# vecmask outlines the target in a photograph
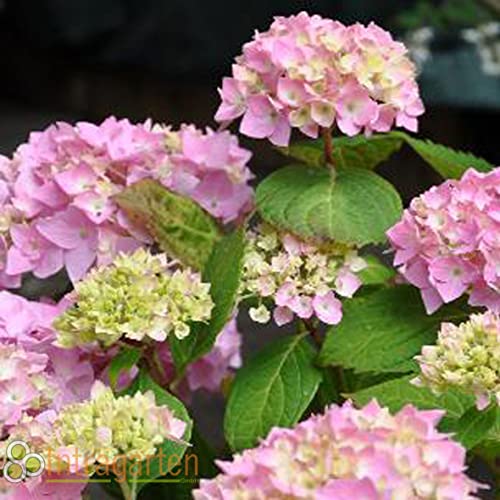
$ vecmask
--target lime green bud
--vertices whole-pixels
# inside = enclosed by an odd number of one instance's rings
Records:
[[[148,338],[158,341],[164,341],[171,331],[178,338],[184,338],[190,331],[189,323],[194,321],[203,322],[210,318],[213,303],[209,293],[210,285],[202,282],[198,274],[188,269],[172,271],[173,263],[169,263],[165,255],[153,255],[142,249],[131,255],[120,254],[111,265],[93,270],[86,279],[76,285],[74,295],[75,303],[54,322],[60,346],[69,348],[94,342],[98,342],[106,348],[123,337],[139,341]]]
[[[476,404],[479,409],[485,408],[493,398],[500,405],[500,319],[498,315],[492,312],[482,314],[472,315],[468,321],[456,326],[450,323],[442,323],[436,346],[424,346],[421,355],[416,357],[422,373],[413,381],[416,385],[424,385],[430,388],[435,394],[442,394],[448,389],[455,387],[476,396]]]
[[[143,460],[155,454],[165,439],[181,440],[187,424],[176,418],[167,406],[158,406],[151,391],[144,393],[138,392],[131,396],[115,397],[111,389],[97,381],[93,386],[91,400],[66,406],[57,416],[52,424],[50,435],[44,447],[46,457],[50,448],[53,459],[63,459],[68,456],[67,450],[76,450],[79,457],[86,457],[86,464],[109,463],[119,457]],[[83,463],[67,463],[68,470],[83,467]]]

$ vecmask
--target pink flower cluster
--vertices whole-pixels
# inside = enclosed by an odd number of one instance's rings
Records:
[[[36,417],[51,411],[58,411],[66,405],[88,399],[95,377],[93,367],[86,354],[76,349],[70,350],[56,348],[52,344],[56,337],[50,324],[60,311],[58,306],[30,301],[2,290],[0,297],[0,433],[4,442],[0,441],[0,451],[8,441],[10,430],[16,427],[23,418]],[[47,498],[64,500],[68,498],[78,498],[86,483],[49,483],[41,476],[14,486],[6,481],[0,481],[0,498],[8,498],[12,500],[30,500],[34,498]],[[73,479],[69,476],[61,476],[61,479]]]
[[[64,405],[87,398],[94,379],[94,370],[81,351],[60,349],[51,345],[56,336],[50,328],[50,323],[59,312],[59,307],[31,301],[4,291],[0,294],[0,365],[2,369],[0,375],[0,434],[18,423],[24,413],[33,415],[47,409],[59,410]]]
[[[94,263],[107,264],[120,251],[128,252],[149,241],[147,236],[134,229],[111,197],[141,178],[155,178],[170,189],[193,199],[214,216],[225,222],[235,219],[249,209],[253,193],[248,184],[251,174],[247,166],[251,153],[239,147],[237,139],[228,132],[217,133],[210,130],[204,133],[191,126],[183,126],[177,133],[163,126],[152,126],[150,122],[137,125],[110,117],[100,125],[83,122],[73,125],[58,123],[41,132],[31,133],[28,143],[19,146],[11,160],[0,156],[0,286],[11,288],[20,287],[22,273],[33,272],[38,278],[47,278],[65,267],[72,282],[79,281]]]
[[[243,115],[240,127],[241,133],[254,138],[268,138],[275,145],[288,146],[292,126],[311,137],[317,137],[320,128],[329,128],[336,124],[343,133],[352,136],[364,131],[367,135],[373,131],[388,132],[395,124],[413,131],[417,131],[417,118],[424,110],[415,79],[415,67],[408,58],[405,46],[393,40],[390,34],[373,23],[366,26],[359,24],[345,26],[339,22],[303,12],[292,17],[276,17],[269,30],[263,33],[256,33],[253,40],[243,46],[243,54],[237,58],[232,70],[233,76],[224,79],[220,93],[222,102],[214,118],[220,122],[229,122]]]
[[[428,313],[432,313],[444,303],[451,302],[465,293],[469,294],[469,304],[476,306],[485,306],[496,312],[500,312],[500,167],[485,175],[470,168],[460,180],[449,180],[431,189],[411,202],[401,221],[388,231],[388,237],[396,253],[394,263],[409,282],[420,289]]]
[[[243,264],[243,272],[241,288],[242,296],[257,296],[260,305],[249,309],[250,316],[255,322],[266,323],[270,320],[271,314],[265,302],[273,301],[276,306],[273,312],[273,317],[277,325],[281,326],[292,321],[296,315],[304,320],[315,316],[325,324],[338,324],[342,318],[342,305],[338,297],[352,297],[362,284],[356,273],[366,267],[366,263],[353,248],[333,243],[317,243],[303,241],[288,233],[280,233],[269,225],[261,224],[247,234],[247,244]]]
[[[333,405],[322,415],[312,417],[292,429],[274,428],[266,439],[257,448],[244,451],[229,462],[217,462],[224,473],[211,480],[202,480],[200,488],[193,493],[196,500],[232,500],[236,498],[252,498],[338,500],[395,498],[402,500],[433,498],[443,500],[470,499],[481,486],[465,476],[465,449],[446,435],[438,432],[435,426],[445,412],[437,410],[420,411],[409,404],[393,416],[374,401],[361,409],[355,409],[349,401],[341,407]]]
[[[13,485],[0,477],[0,500],[39,500],[43,499],[58,500],[75,500],[80,499],[83,491],[87,484],[81,478],[81,476],[77,476],[70,474],[51,474],[51,481],[47,481],[37,478]]]

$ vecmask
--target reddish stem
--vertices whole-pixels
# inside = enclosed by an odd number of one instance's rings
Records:
[[[333,147],[333,142],[331,134],[331,128],[321,128],[321,133],[323,141],[324,147],[324,154],[326,162],[332,169],[334,168]]]

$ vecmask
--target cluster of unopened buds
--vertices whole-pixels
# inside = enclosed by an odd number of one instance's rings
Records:
[[[206,322],[210,317],[213,304],[209,291],[210,285],[202,282],[199,274],[187,269],[173,269],[175,262],[169,260],[165,254],[153,255],[142,248],[131,254],[119,254],[111,264],[92,270],[85,279],[75,285],[75,289],[68,299],[75,302],[53,322],[58,338],[58,344],[63,347],[81,346],[96,342],[105,347],[112,345],[122,338],[140,341],[148,338],[158,341],[164,341],[171,331],[177,338],[185,338],[190,332],[190,322]]]
[[[249,232],[243,267],[242,290],[243,295],[257,296],[260,302],[259,307],[252,307],[249,312],[252,319],[263,324],[269,321],[271,314],[265,302],[270,299],[276,306],[273,313],[274,320],[280,326],[293,320],[295,315],[302,319],[310,319],[313,315],[326,324],[338,324],[342,317],[341,301],[336,296],[351,297],[362,284],[356,273],[367,265],[352,247],[329,243],[317,244],[300,240],[291,234],[281,233],[268,225],[262,223],[254,230]]]
[[[236,219],[251,207],[252,190],[247,183],[252,176],[246,164],[252,153],[238,146],[237,138],[228,132],[201,131],[192,126],[182,126],[177,132],[163,126],[154,126],[149,122],[137,125],[110,117],[100,125],[82,122],[76,124],[58,123],[41,132],[32,133],[27,143],[19,146],[12,159],[0,157],[0,240],[1,258],[0,287],[19,288],[23,273],[31,272],[39,278],[46,278],[65,268],[72,282],[80,280],[94,263],[107,264],[121,251],[132,251],[141,245],[151,243],[148,236],[132,225],[112,198],[128,185],[145,178],[156,179],[169,189],[193,199],[215,217],[225,222]]]
[[[466,393],[475,395],[477,408],[482,410],[488,406],[491,401],[500,406],[500,316],[492,312],[472,315],[469,320],[457,326],[451,323],[442,323],[436,345],[423,347],[421,355],[416,357],[421,369],[420,375],[413,380],[414,384],[431,388],[436,394],[440,395],[454,388],[458,389]]]
[[[437,410],[422,411],[408,405],[393,416],[373,401],[362,409],[355,409],[349,401],[341,407],[333,405],[322,415],[313,416],[291,429],[274,428],[263,442],[256,448],[247,450],[235,456],[232,461],[218,461],[223,473],[211,480],[202,480],[194,495],[195,500],[232,500],[238,498],[261,499],[313,499],[317,500],[352,499],[377,500],[381,498],[392,498],[400,500],[427,499],[471,499],[480,486],[465,475],[465,449],[447,435],[437,432],[436,425],[445,412]]]
[[[129,458],[140,461],[155,454],[159,445],[167,439],[181,442],[187,423],[175,417],[169,406],[157,405],[153,392],[149,391],[145,393],[137,392],[132,396],[115,396],[110,388],[99,382],[95,382],[89,400],[65,406],[60,412],[47,412],[35,418],[26,416],[11,433],[11,439],[27,442],[44,457],[46,463],[52,471],[75,473],[93,473],[93,467],[95,463],[111,464],[118,458]]]
[[[390,34],[373,23],[366,26],[359,24],[345,26],[339,22],[303,12],[295,16],[276,18],[268,31],[255,34],[254,39],[243,46],[243,54],[236,58],[231,77],[224,79],[220,93],[222,101],[215,117],[218,122],[229,122],[241,116],[240,132],[254,138],[268,138],[275,145],[288,146],[292,127],[311,137],[317,137],[320,128],[329,128],[336,124],[341,131],[352,136],[363,131],[368,134],[374,131],[387,132],[395,125],[417,131],[417,118],[424,110],[415,78],[415,69],[403,44],[393,40]]]
[[[500,194],[500,167],[488,173],[482,174],[470,168],[460,180],[449,180],[431,189],[412,201],[410,207],[405,212],[401,221],[388,231],[388,237],[395,251],[394,263],[409,282],[419,288],[428,312],[432,313],[444,303],[451,302],[467,292],[470,305],[483,306],[500,313],[500,218],[499,214]]]

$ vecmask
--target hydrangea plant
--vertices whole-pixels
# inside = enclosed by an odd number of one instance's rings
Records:
[[[264,499],[476,499],[500,477],[497,458],[500,448],[500,170],[481,158],[394,129],[416,132],[423,109],[414,68],[404,45],[374,23],[350,25],[304,13],[279,18],[245,45],[222,84],[215,120],[221,124],[217,131],[186,124],[177,129],[148,121],[139,125],[111,117],[101,123],[56,124],[31,136],[10,158],[0,158],[0,397],[1,497],[15,500],[37,498],[67,499],[89,494],[89,481],[105,482],[109,493],[127,498]],[[411,201],[406,211],[396,189],[375,170],[405,143],[442,177],[442,182]],[[226,127],[241,117],[239,132],[255,139],[269,139],[290,162],[254,186],[248,164],[251,154]],[[224,453],[211,449],[194,414],[199,390],[211,391],[224,401]],[[249,341],[262,322],[277,332],[253,357],[242,356],[238,320],[254,325],[245,334]],[[23,284],[30,273],[65,293],[27,301]],[[466,467],[478,456],[490,466],[492,481],[476,481]],[[309,139],[292,141],[292,129],[297,129]],[[185,465],[195,456],[195,471]]]

